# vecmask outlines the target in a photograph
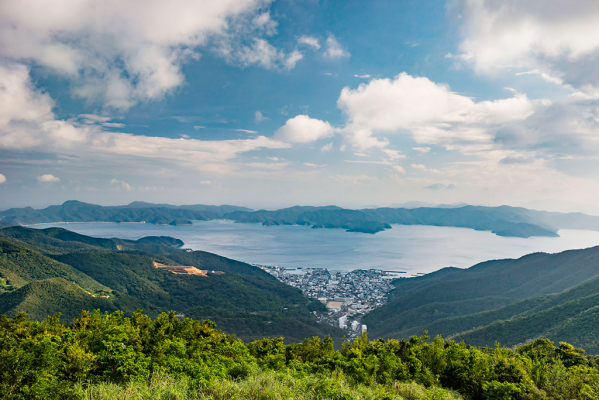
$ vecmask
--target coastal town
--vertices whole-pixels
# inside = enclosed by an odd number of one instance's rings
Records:
[[[335,326],[348,331],[348,338],[356,337],[367,330],[367,326],[361,323],[361,318],[367,313],[381,306],[387,301],[389,293],[394,287],[390,282],[398,277],[398,272],[389,272],[377,269],[332,272],[325,268],[310,268],[291,270],[276,266],[256,265],[282,282],[301,290],[305,296],[321,301],[327,307],[327,312],[322,314],[316,313],[318,322]]]

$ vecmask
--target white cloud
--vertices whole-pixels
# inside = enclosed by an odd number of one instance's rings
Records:
[[[393,79],[375,79],[366,84],[361,84],[357,89],[343,88],[337,103],[339,107],[348,117],[348,124],[343,130],[346,139],[356,147],[386,147],[388,139],[374,137],[383,133],[410,133],[418,143],[439,144],[451,147],[460,144],[488,144],[492,138],[491,127],[525,119],[533,113],[538,103],[530,101],[525,95],[517,94],[511,98],[492,101],[476,102],[470,98],[451,91],[447,85],[437,84],[424,77],[413,77],[404,72]]]
[[[325,164],[319,164],[307,163],[303,163],[303,165],[314,168],[322,168],[328,166]]]
[[[83,123],[88,124],[105,123],[111,120],[112,118],[106,116],[102,116],[94,114],[80,114],[79,116],[78,114],[78,119]]]
[[[327,47],[323,57],[333,59],[338,59],[347,57],[351,56],[349,52],[344,49],[334,36],[334,35],[330,34],[327,39],[326,44]]]
[[[118,180],[115,178],[114,177],[111,181],[111,184],[115,186],[119,189],[123,189],[129,191],[133,190],[133,187],[132,187],[127,183],[123,181]]]
[[[535,73],[552,82],[566,84],[578,90],[594,96],[599,95],[599,70],[597,60],[599,56],[599,3],[594,0],[562,1],[531,0],[527,1],[509,0],[459,0],[451,3],[450,12],[460,17],[462,38],[459,59],[469,63],[478,73],[493,75],[507,71]]]
[[[100,2],[92,0],[73,1],[25,3],[24,2],[0,2],[0,56],[13,60],[32,62],[72,81],[74,96],[98,101],[109,107],[125,110],[138,102],[159,99],[184,82],[181,64],[201,56],[193,50],[200,46],[207,46],[212,38],[227,36],[231,19],[248,21],[265,2],[257,0],[207,0],[203,1],[177,0],[166,2],[159,0],[136,0],[124,2]],[[250,23],[259,34],[271,34],[273,23],[262,14]],[[268,67],[268,61],[258,60]]]
[[[121,123],[112,123],[106,122],[101,124],[102,126],[110,128],[122,128],[126,126],[125,124]]]
[[[421,164],[411,164],[411,167],[415,169],[421,170],[425,170],[427,169],[425,165]]]
[[[45,174],[37,177],[37,181],[40,183],[55,183],[60,181],[60,179],[50,174]]]
[[[421,153],[422,154],[429,152],[432,149],[429,147],[413,147],[412,149]]]
[[[203,126],[194,126],[194,128],[193,126],[194,130],[198,131],[200,129],[205,129],[205,127]]]
[[[308,36],[301,36],[298,40],[298,44],[302,44],[313,47],[313,48],[318,49],[321,47],[317,38]]]
[[[0,174],[0,184],[2,184],[6,182],[7,180],[8,179],[4,176],[6,175]]]
[[[333,143],[329,143],[321,147],[321,151],[325,152],[328,151],[332,150],[333,146]]]
[[[372,77],[370,76],[372,75],[367,74],[361,75],[355,74],[354,77],[359,78],[367,79]]]
[[[254,25],[259,29],[264,31],[266,35],[271,36],[277,33],[276,28],[278,25],[277,21],[272,20],[269,12],[263,12],[255,17],[253,20]]]
[[[255,38],[252,44],[248,46],[242,46],[225,56],[229,62],[237,64],[243,67],[247,67],[256,64],[268,69],[272,69],[277,67],[279,63],[285,60],[285,54],[265,40],[259,38]]]
[[[394,165],[393,168],[394,168],[396,172],[403,174],[407,173],[406,172],[404,168],[398,165]]]
[[[260,111],[256,111],[255,114],[255,122],[258,123],[262,122],[268,119],[268,118],[263,115]]]
[[[299,115],[290,119],[289,119],[283,127],[279,128],[275,134],[275,138],[290,143],[303,143],[312,142],[324,138],[332,136],[334,133],[334,128],[327,122],[311,118],[306,115]]]
[[[289,70],[295,68],[297,62],[303,59],[303,54],[300,52],[296,50],[296,51],[291,52],[287,57],[284,62],[285,66],[285,69]]]
[[[404,158],[406,158],[406,156],[401,154],[401,152],[396,150],[387,149],[383,149],[382,152],[387,155],[388,158],[392,160],[396,160]]]
[[[203,180],[205,181],[201,181],[200,184],[203,185],[210,185],[213,183],[209,180]]]
[[[258,133],[258,132],[253,130],[239,129],[233,129],[236,131],[247,133],[254,134]]]
[[[120,163],[130,162],[127,168],[135,168],[139,163],[135,161],[142,158],[222,173],[229,173],[236,167],[227,161],[245,152],[266,148],[276,149],[290,147],[288,144],[261,136],[250,139],[238,140],[205,141],[192,139],[173,139],[166,137],[154,137],[107,131],[101,125],[84,123],[77,120],[58,120],[52,112],[53,102],[48,95],[34,88],[31,83],[27,68],[21,65],[0,66],[0,149],[11,151],[29,150],[47,153],[54,152],[66,156],[73,154],[89,163],[118,159]],[[102,118],[87,117],[81,117],[93,121],[103,121]]]

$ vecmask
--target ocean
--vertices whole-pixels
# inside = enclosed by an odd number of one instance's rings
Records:
[[[471,229],[448,227],[393,225],[392,229],[374,234],[348,233],[341,229],[313,229],[303,226],[278,226],[264,227],[259,224],[246,224],[223,220],[196,222],[192,225],[178,226],[158,225],[139,223],[68,223],[35,225],[34,228],[60,227],[89,236],[110,238],[137,239],[146,236],[170,236],[183,240],[186,248],[206,251],[244,262],[283,267],[291,269],[306,268],[325,268],[342,271],[376,268],[388,271],[403,271],[409,276],[419,273],[428,273],[446,267],[466,268],[480,262],[493,259],[516,258],[535,252],[555,253],[570,249],[579,249],[599,245],[599,232],[576,230],[559,230],[560,238],[535,237],[526,239],[499,237],[489,232],[477,231]]]

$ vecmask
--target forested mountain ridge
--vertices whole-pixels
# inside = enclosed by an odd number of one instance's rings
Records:
[[[521,344],[540,337],[547,337],[555,341],[566,341],[585,348],[592,353],[599,353],[599,317],[596,310],[599,304],[599,247],[580,250],[571,250],[556,254],[536,253],[517,259],[488,261],[463,270],[452,268],[445,269],[420,277],[394,281],[395,289],[389,302],[365,316],[363,320],[369,327],[370,334],[376,337],[409,337],[426,329],[433,335],[463,339],[472,344],[492,346],[496,341],[509,346]]]
[[[321,310],[323,304],[306,299],[299,290],[279,282],[269,274],[254,266],[201,251],[189,252],[177,249],[182,244],[174,238],[151,237],[133,241],[94,238],[74,233],[61,228],[33,229],[22,227],[11,227],[0,230],[0,313],[12,315],[24,310],[38,320],[59,312],[67,319],[77,316],[83,310],[100,309],[104,311],[122,310],[129,314],[139,308],[152,315],[172,310],[190,317],[215,320],[222,329],[247,339],[284,334],[292,342],[308,337],[330,334],[338,338],[341,331],[329,326],[317,324],[311,310]],[[154,267],[154,261],[169,265],[190,265],[199,269],[221,271],[225,274],[210,274],[206,277],[179,275]]]
[[[227,219],[245,223],[260,223],[265,226],[280,225],[303,225],[315,228],[341,228],[351,232],[374,233],[391,228],[391,224],[461,227],[492,232],[500,236],[523,237],[539,236],[556,237],[558,229],[576,229],[599,230],[599,217],[591,216],[579,213],[559,213],[531,210],[523,208],[504,206],[497,207],[467,206],[456,207],[382,208],[357,210],[345,209],[335,206],[316,207],[306,206],[296,206],[273,211],[263,210],[253,211],[247,208],[226,205],[220,206],[192,205],[174,206],[166,204],[158,204],[135,202],[125,206],[114,206],[106,207],[75,201],[68,201],[58,206],[51,206],[41,210],[35,210],[31,207],[15,208],[0,212],[0,224],[11,225],[27,225],[45,223],[72,222],[139,222],[176,225],[191,224],[194,220],[204,221],[218,219]]]
[[[223,218],[224,214],[233,211],[249,211],[250,209],[244,207],[228,206],[208,206],[202,205],[176,206],[138,202],[134,202],[125,206],[102,206],[71,200],[60,205],[50,206],[41,210],[35,210],[31,207],[10,209],[0,212],[0,222],[16,225],[26,225],[57,222],[144,222],[158,224],[174,224],[187,223],[192,220],[210,220]]]

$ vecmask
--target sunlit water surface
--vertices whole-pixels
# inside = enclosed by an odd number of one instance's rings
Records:
[[[528,239],[499,237],[491,233],[462,228],[444,227],[393,225],[393,229],[375,234],[349,233],[341,229],[313,229],[301,226],[264,227],[259,224],[243,224],[230,221],[218,221],[198,222],[185,226],[161,226],[139,223],[70,223],[38,225],[34,228],[58,226],[89,236],[110,238],[137,239],[146,236],[171,236],[183,240],[186,248],[207,251],[245,262],[294,268],[318,267],[344,271],[359,269],[378,268],[391,271],[405,271],[407,276],[418,273],[427,273],[449,266],[464,268],[489,259],[516,258],[534,252],[545,252],[554,253],[569,249],[578,249],[599,245],[599,232],[576,230],[559,230],[560,238],[537,237]]]

